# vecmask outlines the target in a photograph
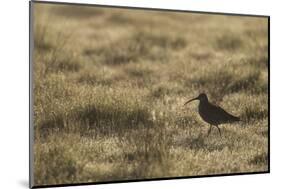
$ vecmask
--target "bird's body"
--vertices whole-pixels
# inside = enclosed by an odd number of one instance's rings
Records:
[[[208,102],[204,102],[200,101],[199,106],[199,113],[202,119],[206,122],[213,125],[218,125],[226,123],[233,123],[231,122],[239,121],[239,118],[232,115],[227,112],[220,107],[218,106],[216,106]]]
[[[209,102],[206,94],[202,93],[197,97],[186,102],[185,104],[186,104],[194,100],[199,100],[199,114],[204,121],[210,124],[210,128],[208,132],[208,136],[211,131],[212,126],[216,126],[218,128],[220,135],[221,133],[220,128],[218,127],[220,124],[231,123],[238,121],[240,121],[239,117],[234,116],[230,114],[220,107],[212,104]]]

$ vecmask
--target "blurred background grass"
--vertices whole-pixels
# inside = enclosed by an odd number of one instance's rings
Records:
[[[77,6],[34,3],[34,50],[33,54],[34,108],[34,167],[35,185],[66,184],[73,183],[152,178],[263,171],[267,170],[268,142],[268,19],[264,18],[159,11]],[[197,114],[197,102],[185,107],[181,106],[188,99],[196,96],[201,92],[207,93],[211,101],[240,116],[243,121],[237,124],[222,126],[222,139],[214,129],[207,139],[206,134],[208,127]]]

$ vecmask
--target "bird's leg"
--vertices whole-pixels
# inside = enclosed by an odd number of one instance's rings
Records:
[[[218,125],[215,125],[218,129],[220,136],[221,138],[221,131]]]
[[[211,131],[212,127],[211,123],[210,126],[210,127],[208,131],[207,137],[208,137]]]

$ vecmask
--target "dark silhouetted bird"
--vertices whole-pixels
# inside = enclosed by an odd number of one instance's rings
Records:
[[[183,105],[185,105],[190,102],[195,100],[199,100],[199,113],[202,119],[206,122],[210,124],[210,127],[208,131],[208,137],[210,133],[213,125],[214,126],[217,127],[221,137],[221,132],[219,126],[220,124],[231,123],[238,121],[240,121],[239,117],[234,116],[230,114],[220,107],[212,104],[208,101],[208,98],[206,94],[205,93],[201,93],[199,96],[188,101]]]

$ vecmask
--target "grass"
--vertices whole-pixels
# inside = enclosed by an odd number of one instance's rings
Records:
[[[264,171],[268,170],[268,136],[268,59],[267,18],[261,18],[184,13],[131,10],[58,5],[42,5],[35,3],[33,68],[34,96],[34,179],[35,185],[46,185],[136,179],[142,179],[183,176]],[[201,92],[205,92],[211,100],[235,115],[239,115],[242,121],[238,123],[222,125],[222,139],[215,128],[207,138],[208,125],[198,115],[196,102],[184,107],[183,102],[196,96]]]

